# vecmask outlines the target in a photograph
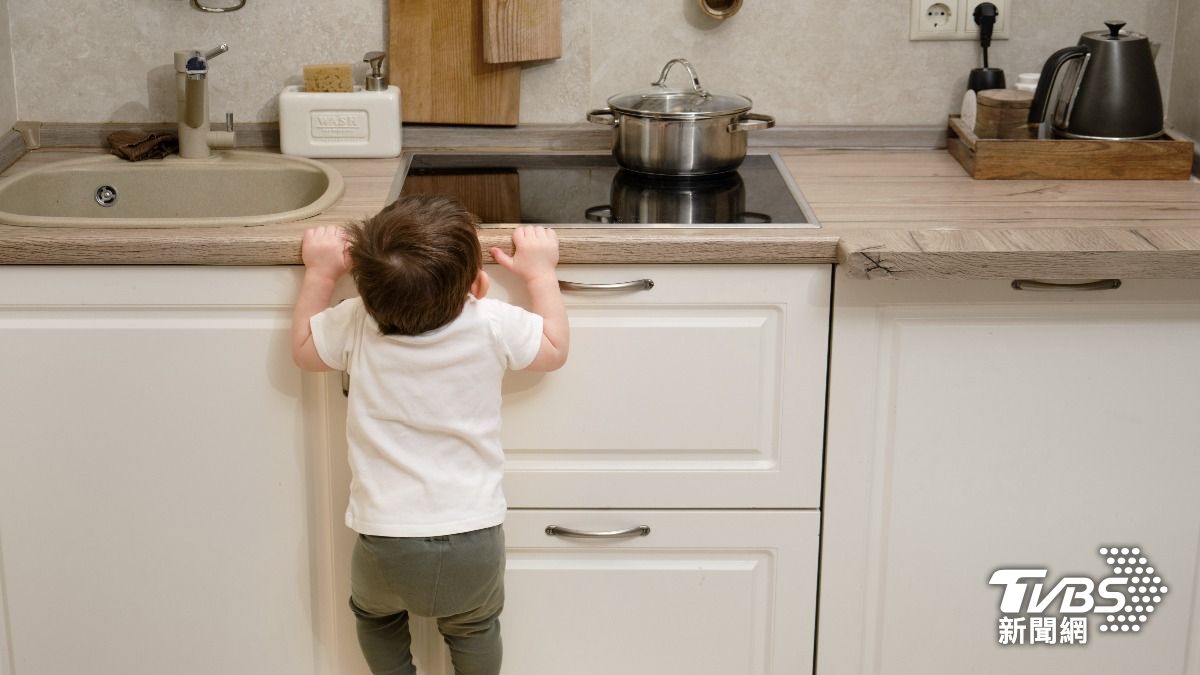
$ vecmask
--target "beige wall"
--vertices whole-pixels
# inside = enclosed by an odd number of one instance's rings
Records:
[[[8,0],[0,0],[0,134],[8,130],[18,118],[17,113],[16,94],[13,69],[13,55],[11,46],[8,9]]]
[[[955,108],[977,51],[970,43],[909,42],[907,0],[746,0],[741,14],[721,24],[698,13],[694,0],[563,0],[564,59],[526,67],[522,82],[521,121],[544,123],[582,122],[587,108],[603,106],[608,95],[647,85],[670,57],[685,56],[695,63],[706,87],[752,96],[757,111],[774,115],[784,124],[938,124]],[[190,9],[186,0],[111,0],[105,3],[82,3],[77,0],[42,0],[10,3],[20,118],[47,121],[152,121],[174,119],[171,58],[173,50],[229,43],[232,50],[213,62],[210,82],[214,120],[230,110],[241,121],[277,119],[276,94],[286,84],[298,82],[303,63],[357,60],[385,43],[387,13],[385,0],[339,0],[335,3],[250,0],[241,12],[210,16]],[[1052,50],[1075,43],[1082,31],[1102,28],[1103,19],[1119,16],[1164,45],[1158,62],[1164,83],[1170,82],[1177,0],[1013,0],[1012,40],[995,43],[992,62],[1010,74],[1036,70]]]
[[[1177,47],[1174,63],[1170,100],[1168,108],[1168,120],[1174,126],[1194,138],[1200,138],[1200,3],[1195,0],[1180,0],[1176,40]]]

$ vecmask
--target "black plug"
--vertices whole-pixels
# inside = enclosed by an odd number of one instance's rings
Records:
[[[984,50],[990,46],[996,21],[999,13],[997,7],[992,3],[988,2],[984,2],[976,6],[973,15],[975,23],[980,26],[980,43]]]
[[[976,24],[980,26],[980,43],[982,50],[983,67],[972,69],[968,81],[968,88],[976,92],[988,89],[1002,89],[1006,87],[1003,70],[990,68],[988,56],[988,49],[992,40],[994,28],[999,12],[997,6],[990,2],[983,2],[975,7],[973,14]]]

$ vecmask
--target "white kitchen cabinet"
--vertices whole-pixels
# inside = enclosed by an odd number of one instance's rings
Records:
[[[342,387],[337,374],[304,375],[291,363],[288,332],[300,268],[132,267],[0,267],[0,374],[8,385],[0,396],[5,444],[0,456],[0,675],[266,673],[345,675],[365,672],[346,599],[352,534],[342,523],[347,486]],[[727,672],[790,675],[812,668],[820,465],[830,267],[565,266],[576,280],[595,283],[649,275],[655,291],[568,295],[574,343],[568,367],[538,378],[517,374],[505,384],[506,441],[513,452],[510,494],[519,507],[509,518],[509,604],[504,618],[509,673],[610,672],[624,661],[622,672]],[[545,534],[546,518],[574,527],[602,527],[631,518],[651,527],[650,536],[612,541],[561,540]],[[448,672],[438,635],[418,621],[415,639],[426,673]],[[497,296],[524,301],[503,273],[494,269]]]
[[[503,430],[506,458],[508,572],[504,615],[505,673],[516,675],[643,673],[798,675],[812,670],[825,376],[831,273],[829,266],[577,266],[560,266],[559,279],[592,285],[651,279],[654,286],[565,292],[573,339],[567,366],[550,374],[510,373],[504,384]],[[446,675],[453,670],[432,622],[413,619],[414,653],[423,675]],[[353,616],[339,609],[334,618],[340,675],[366,675],[355,641]],[[545,533],[548,525],[605,531],[647,524],[650,535],[608,540],[558,538]],[[348,565],[353,533],[334,532],[334,599],[349,593]],[[325,390],[332,438],[344,433],[344,403],[339,376],[328,377]],[[340,458],[331,465],[331,518],[342,517],[349,481],[348,468]],[[522,284],[494,265],[491,296],[526,305]]]
[[[318,507],[327,488],[324,417],[316,413],[322,379],[303,375],[291,362],[287,329],[300,274],[296,268],[82,267],[0,267],[0,410],[3,449],[0,453],[0,596],[6,630],[0,633],[0,672],[9,675],[209,675],[213,673],[328,673],[329,645],[320,641],[329,578],[328,509]]]
[[[1200,595],[1197,591],[1200,546],[1200,281],[1128,281],[1116,291],[1017,292],[1005,281],[857,281],[838,276],[835,286],[817,657],[818,675],[897,675],[939,673],[1200,673]],[[1064,575],[1102,578],[1112,573],[1100,547],[1138,546],[1168,590],[1139,632],[1101,633],[1106,615],[1088,612],[1088,644],[999,645],[1002,587],[989,585],[991,574],[999,568],[1047,568],[1048,588]],[[1056,600],[1046,615],[1064,617]]]
[[[769,508],[817,508],[819,501],[831,269],[820,265],[710,265],[600,266],[561,266],[559,279],[584,284],[605,284],[650,279],[654,286],[605,291],[565,290],[571,326],[571,352],[566,366],[552,373],[511,372],[504,382],[503,439],[507,461],[506,492],[512,507]],[[491,267],[494,297],[527,304],[522,285],[498,267]]]
[[[790,675],[811,671],[819,516],[815,511],[558,511],[524,510],[511,512],[505,527],[508,545],[507,604],[503,620],[506,656],[505,674],[568,673],[583,675],[686,673],[694,675],[727,675],[731,673]],[[545,534],[548,524],[588,531],[608,531],[647,526],[648,535],[613,540],[560,538]]]
[[[686,673],[690,675],[793,675],[812,672],[819,513],[806,510],[652,510],[510,510],[505,525],[507,549],[506,606],[501,618],[505,654],[503,672],[512,675],[559,674],[584,675]],[[448,654],[432,621],[411,618],[414,657],[422,675],[453,675]],[[336,617],[343,652],[337,672],[346,675],[368,675],[355,643],[353,618],[347,609]],[[612,532],[645,526],[649,534],[609,539],[575,539],[547,535],[548,524],[589,532]],[[348,595],[348,556],[340,556],[336,587]],[[344,546],[352,545],[352,536],[345,536]]]
[[[504,645],[503,673],[514,675],[570,674],[579,675],[687,673],[698,675],[794,675],[812,672],[819,518],[816,511],[566,510],[510,510],[505,525],[507,547],[506,604],[501,620]],[[414,658],[422,675],[453,675],[448,654],[432,621],[415,617],[411,619]],[[353,617],[347,608],[338,614],[339,675],[369,675],[355,641]],[[614,539],[569,539],[546,535],[547,524],[587,531],[613,531],[646,525],[649,535]],[[337,586],[348,596],[348,556],[340,556]]]

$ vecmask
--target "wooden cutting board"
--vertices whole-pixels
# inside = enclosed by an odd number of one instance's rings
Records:
[[[562,53],[561,40],[561,0],[483,0],[484,58],[487,63],[506,63],[560,58]]]
[[[389,0],[389,82],[401,88],[403,122],[481,125],[517,125],[519,116],[520,82],[520,64],[487,64],[483,57],[483,0]]]

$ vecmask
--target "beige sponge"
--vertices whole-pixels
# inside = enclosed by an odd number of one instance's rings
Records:
[[[352,68],[351,64],[314,64],[304,66],[304,91],[309,92],[349,92],[353,90]]]

